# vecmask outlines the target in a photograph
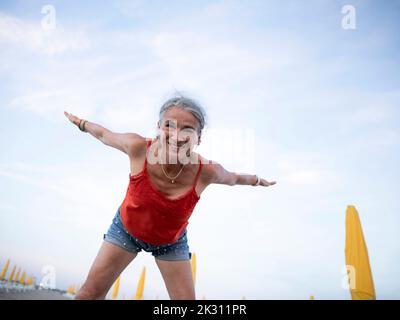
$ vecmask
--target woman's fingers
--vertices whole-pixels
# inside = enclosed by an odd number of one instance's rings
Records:
[[[72,114],[68,113],[69,112],[64,111],[64,115],[70,120],[72,119]]]
[[[73,123],[76,125],[79,125],[80,119],[74,115],[69,113],[65,111],[64,110],[64,115]]]
[[[70,120],[70,116],[68,112],[64,111],[64,115]]]
[[[268,182],[267,180],[263,179],[261,179],[260,184],[262,186],[270,186],[276,184],[276,181]]]

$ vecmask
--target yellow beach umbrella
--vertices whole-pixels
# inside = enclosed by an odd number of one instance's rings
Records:
[[[197,254],[193,253],[191,259],[191,264],[192,274],[194,285],[196,282],[196,255]]]
[[[16,266],[15,267],[14,265],[11,273],[8,279],[9,283],[10,282],[13,280],[16,268]]]
[[[14,281],[14,282],[18,282],[19,277],[20,273],[20,268],[18,268],[18,270],[15,276]]]
[[[5,277],[10,263],[10,259],[8,259],[4,267],[3,268],[2,272],[0,276],[0,280],[4,280]]]
[[[75,291],[73,284],[72,286],[69,286],[66,291],[67,293],[72,295],[76,292]]]
[[[143,294],[145,279],[146,267],[143,267],[140,279],[138,285],[135,297],[135,300],[141,300],[143,298]]]
[[[120,283],[120,280],[121,274],[117,279],[114,285],[113,293],[112,294],[112,298],[113,300],[117,299]]]
[[[21,278],[19,281],[21,284],[25,284],[26,273],[27,272],[23,271]]]
[[[375,291],[366,243],[363,234],[361,224],[358,213],[355,207],[349,204],[346,211],[346,234],[345,255],[349,278],[350,288],[350,292],[353,300],[375,300],[376,298]]]
[[[26,282],[26,285],[29,286],[33,284],[33,277],[32,276],[28,278]]]

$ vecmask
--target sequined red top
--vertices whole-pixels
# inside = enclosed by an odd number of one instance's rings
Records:
[[[129,183],[126,195],[120,207],[121,219],[127,231],[133,236],[143,241],[154,245],[171,244],[177,241],[182,232],[188,224],[188,220],[192,213],[196,204],[200,198],[195,189],[202,166],[201,160],[199,157],[199,166],[192,188],[185,194],[177,198],[171,199],[162,194],[153,184],[147,170],[147,155],[149,147],[154,140],[149,140],[146,146],[146,156],[142,171],[135,175],[129,174]]]

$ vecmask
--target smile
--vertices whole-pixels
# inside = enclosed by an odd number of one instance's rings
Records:
[[[186,142],[182,144],[178,145],[175,143],[170,143],[169,139],[168,141],[167,139],[167,144],[173,148],[174,149],[179,149],[186,145]]]

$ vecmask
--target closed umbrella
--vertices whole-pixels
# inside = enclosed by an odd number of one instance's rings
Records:
[[[194,284],[195,286],[196,278],[196,255],[197,254],[193,253],[191,259],[191,263],[192,275]]]
[[[117,299],[118,295],[118,293],[120,285],[120,281],[121,275],[119,275],[114,285],[112,296],[113,301],[114,300]]]
[[[376,298],[374,285],[370,266],[368,253],[358,213],[355,207],[349,204],[346,211],[346,236],[345,253],[346,263],[348,270],[350,289],[352,300],[375,300]]]
[[[135,300],[141,300],[143,299],[143,295],[145,280],[146,267],[143,267],[141,275],[139,281],[135,296]]]
[[[10,259],[8,259],[4,267],[3,268],[2,272],[0,276],[0,280],[3,280],[5,277],[10,263]]]

